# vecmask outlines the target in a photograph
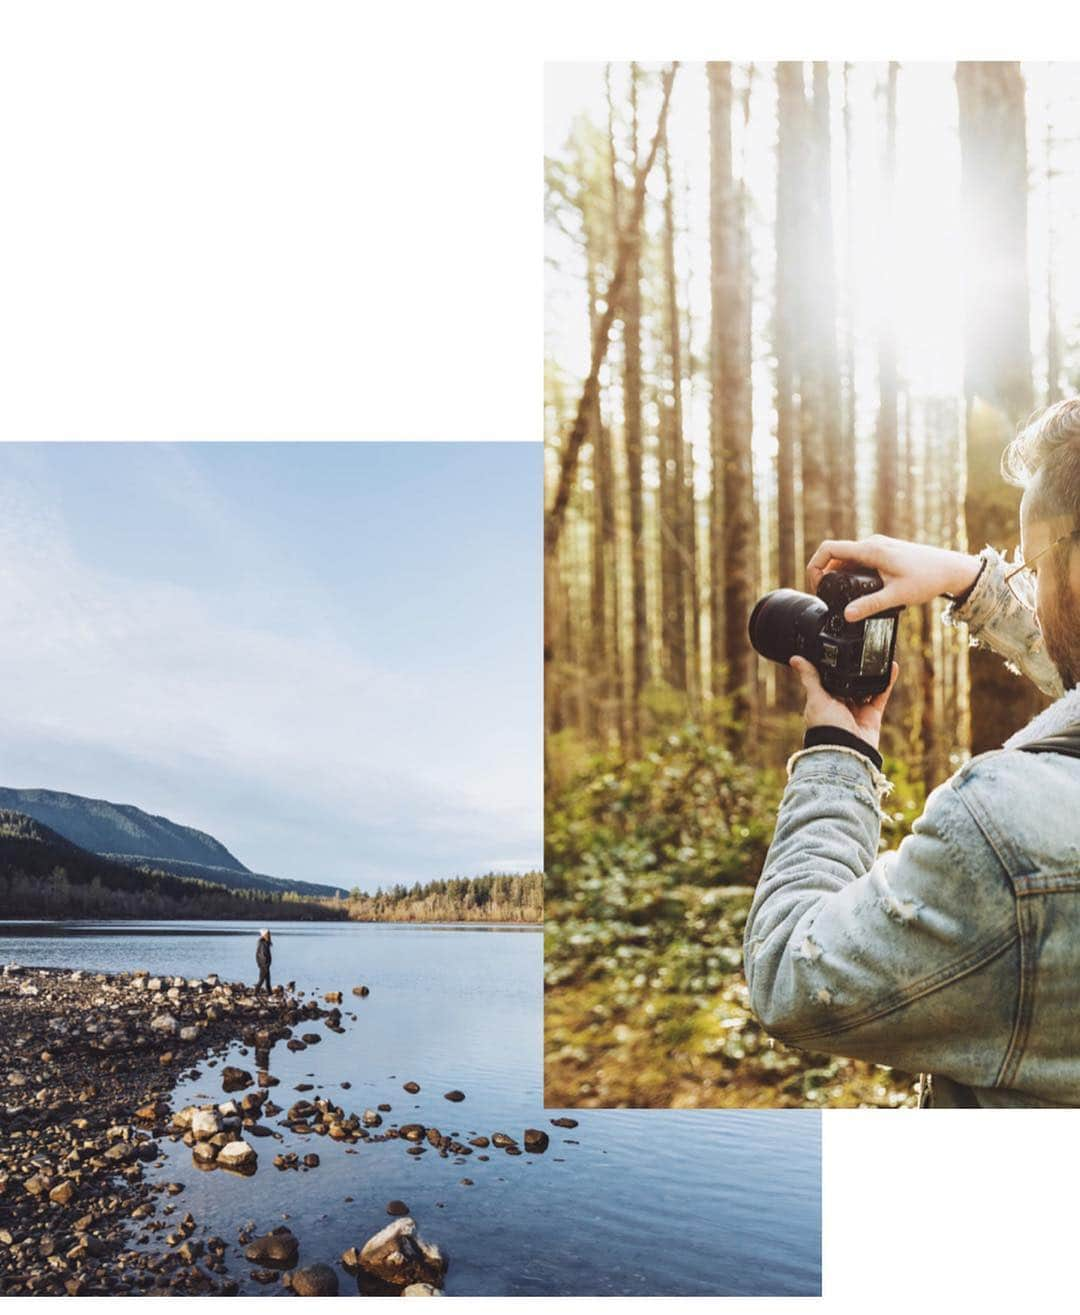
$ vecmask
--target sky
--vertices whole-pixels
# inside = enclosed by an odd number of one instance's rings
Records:
[[[132,805],[213,834],[251,869],[277,876],[360,887],[541,867],[541,444],[404,443],[0,444],[0,784],[66,791]]]

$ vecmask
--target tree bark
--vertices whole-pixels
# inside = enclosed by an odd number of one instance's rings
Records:
[[[1002,449],[1033,408],[1027,265],[1027,172],[1025,90],[1019,62],[959,62],[956,67],[961,158],[961,200],[965,234],[964,289],[964,387],[966,406],[967,485],[964,510],[969,549],[977,552],[986,542],[1002,547],[1017,541],[1018,493],[999,477]],[[1009,672],[995,655],[976,649],[970,651],[970,698],[973,754],[998,746],[1011,733],[1027,722],[1043,701],[1029,683]]]
[[[795,372],[794,361],[797,297],[797,249],[799,190],[800,127],[804,112],[803,74],[801,64],[781,60],[776,66],[778,127],[777,172],[775,349],[776,361],[778,575],[780,587],[798,588],[803,579],[796,562],[800,543],[797,524],[796,469],[799,455],[798,418],[795,397]],[[780,689],[788,688],[788,682],[782,682]]]
[[[896,510],[898,493],[898,386],[894,297],[888,297],[882,309],[878,345],[879,405],[877,429],[877,496],[874,530],[880,534],[893,535],[897,532]],[[886,236],[883,244],[887,253],[891,252],[893,244],[889,237],[894,206],[896,143],[896,93],[898,64],[889,62],[886,88],[886,111],[882,209]]]
[[[670,391],[661,412],[666,451],[661,487],[668,494],[662,516],[661,537],[663,560],[663,645],[666,659],[665,678],[674,689],[685,692],[687,688],[687,608],[686,585],[687,563],[683,426],[681,389],[682,383],[681,327],[676,270],[674,200],[669,144],[666,131],[663,145],[665,190],[664,211],[664,262],[666,354]]]
[[[715,564],[717,586],[722,583],[723,663],[734,719],[744,724],[750,705],[750,687],[753,676],[752,655],[746,632],[753,583],[752,502],[752,424],[749,369],[749,290],[744,267],[748,250],[743,234],[744,214],[732,167],[731,120],[733,106],[730,62],[708,65],[712,108],[711,253],[714,312],[719,318],[712,324],[713,387],[719,390],[719,443],[714,445],[713,480],[719,480],[722,505],[722,554]]]

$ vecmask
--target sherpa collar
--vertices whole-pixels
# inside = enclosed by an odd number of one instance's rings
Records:
[[[1080,722],[1080,685],[1067,692],[1007,739],[1002,747],[1008,749],[1048,736],[1057,734]]]

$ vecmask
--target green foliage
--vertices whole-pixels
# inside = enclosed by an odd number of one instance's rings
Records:
[[[773,1043],[750,1014],[742,971],[742,932],[774,826],[785,773],[748,764],[692,724],[657,741],[639,761],[627,760],[616,751],[592,755],[578,773],[548,791],[546,809],[546,1097],[548,1104],[732,1105],[897,1104],[908,1096],[881,1071],[829,1056],[810,1057]],[[894,814],[888,823],[893,843],[921,808],[921,792],[895,764]]]

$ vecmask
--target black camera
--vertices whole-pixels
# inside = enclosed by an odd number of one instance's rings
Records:
[[[855,623],[844,620],[844,608],[853,600],[882,589],[882,581],[875,569],[861,568],[830,571],[819,582],[817,597],[790,589],[778,589],[758,600],[749,619],[749,638],[755,650],[768,659],[787,665],[792,656],[801,655],[816,667],[825,690],[838,699],[853,703],[865,703],[887,689],[891,675],[900,607],[894,607]]]

